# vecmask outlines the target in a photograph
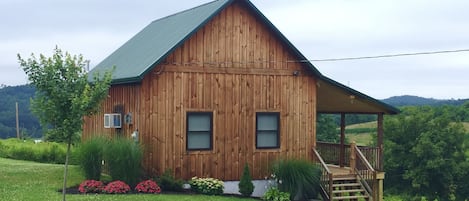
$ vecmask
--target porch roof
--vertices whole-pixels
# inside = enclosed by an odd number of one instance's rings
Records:
[[[317,112],[322,113],[352,113],[375,114],[379,113],[388,114],[396,114],[400,112],[399,109],[364,94],[322,75],[317,83]]]

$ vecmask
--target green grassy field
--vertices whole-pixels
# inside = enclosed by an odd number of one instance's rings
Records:
[[[62,194],[56,191],[62,187],[63,165],[48,164],[0,158],[0,200],[9,201],[16,201],[43,200],[47,201],[52,200],[61,200]],[[172,195],[168,194],[152,195],[135,194],[133,195],[108,195],[100,194],[98,195],[67,195],[67,199],[72,201],[77,200],[116,201],[144,201],[148,200],[165,201],[175,200],[182,201],[187,201],[191,200],[200,201],[253,201],[256,199],[244,199],[233,197],[194,195]],[[70,166],[69,182],[69,186],[74,186],[79,184],[84,179],[77,166]]]
[[[347,133],[347,129],[361,129],[376,128],[377,124],[376,120],[371,122],[369,122],[363,123],[350,125],[346,126],[346,137],[348,141],[350,143],[354,141],[359,145],[365,146],[370,144],[372,140],[372,135],[376,135],[376,133],[372,132],[351,133]]]

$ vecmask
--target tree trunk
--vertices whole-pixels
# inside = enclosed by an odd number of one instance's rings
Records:
[[[63,198],[63,199],[61,200],[66,201],[66,192],[67,184],[66,186],[67,181],[68,167],[69,159],[71,144],[71,137],[69,137],[67,144],[67,150],[65,163],[64,168],[63,188],[62,190]]]

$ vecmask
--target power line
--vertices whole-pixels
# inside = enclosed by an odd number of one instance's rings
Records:
[[[432,51],[425,52],[403,53],[394,54],[378,55],[372,56],[350,57],[339,58],[317,59],[293,60],[282,61],[266,60],[244,61],[223,61],[215,62],[217,61],[205,62],[194,61],[188,62],[170,62],[172,61],[162,63],[168,65],[168,64],[177,65],[195,65],[199,64],[212,65],[218,65],[223,64],[227,65],[234,64],[245,64],[268,63],[297,63],[320,62],[333,62],[337,61],[360,60],[370,59],[389,58],[396,57],[413,56],[424,55],[443,54],[463,52],[469,52],[469,49],[460,49],[456,50],[452,50]]]
[[[320,62],[337,61],[356,60],[370,59],[385,58],[393,57],[412,56],[422,55],[441,54],[452,53],[465,52],[469,52],[469,49],[461,49],[457,50],[448,50],[438,51],[424,52],[404,53],[395,54],[381,55],[370,56],[354,57],[335,58],[323,59],[313,59],[309,60],[297,61],[298,62]]]

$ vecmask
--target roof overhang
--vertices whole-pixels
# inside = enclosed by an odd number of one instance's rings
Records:
[[[396,108],[381,101],[377,100],[355,90],[333,80],[322,75],[317,82],[317,113],[343,113],[366,114],[397,114],[401,112]]]

